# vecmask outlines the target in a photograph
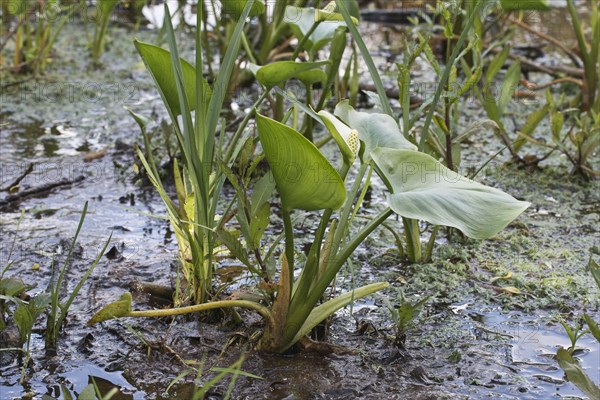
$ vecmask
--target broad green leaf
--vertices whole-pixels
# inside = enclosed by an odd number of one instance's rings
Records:
[[[307,211],[325,209],[339,209],[343,204],[346,197],[346,191],[342,180],[336,170],[311,142],[298,132],[287,126],[257,113],[257,122],[260,140],[281,197],[283,207],[288,211],[295,209],[302,209]]]
[[[41,293],[30,299],[28,303],[22,303],[18,305],[13,314],[13,318],[19,330],[20,340],[23,344],[27,339],[27,338],[31,333],[34,325],[37,320],[43,313],[50,303],[51,299],[50,295],[47,293]]]
[[[590,332],[599,343],[600,343],[600,329],[597,323],[587,314],[585,314],[584,317],[587,324]]]
[[[590,260],[587,266],[588,271],[591,273],[599,289],[600,287],[600,267],[590,256]]]
[[[107,305],[95,314],[87,323],[88,327],[97,323],[116,318],[128,316],[131,312],[132,297],[130,293],[126,292],[116,301]]]
[[[95,391],[94,386],[93,384],[89,384],[79,393],[78,400],[94,400],[96,399],[96,395]]]
[[[25,343],[27,340],[27,338],[30,333],[35,322],[31,313],[28,308],[26,304],[20,304],[15,310],[13,314],[13,318],[18,328],[19,332],[19,339],[20,343]]]
[[[310,31],[317,19],[316,11],[313,7],[302,8],[294,6],[286,6],[284,21],[289,23],[294,34],[300,41]],[[341,26],[346,26],[345,22],[341,21],[323,21],[318,26],[311,34],[304,47],[309,50],[313,54],[332,40],[336,29]]]
[[[181,111],[176,82],[172,64],[170,52],[157,46],[136,40],[134,42],[137,49],[146,66],[153,78],[158,88],[162,98],[169,111],[175,116],[180,115]],[[190,109],[195,109],[196,105],[196,68],[181,58],[181,62],[186,89],[186,95]],[[209,99],[211,94],[209,86],[206,82],[204,86],[207,92],[205,98]]]
[[[484,93],[484,100],[483,105],[489,118],[495,122],[500,126],[502,126],[500,121],[502,114],[500,109],[495,101],[494,95],[489,93]]]
[[[349,102],[346,100],[341,102],[336,106],[335,115],[345,122],[351,128],[358,131],[359,138],[364,144],[364,148],[361,149],[361,159],[364,163],[368,163],[371,159],[371,154],[376,148],[381,147],[412,150],[416,150],[418,148],[404,137],[396,121],[390,116],[386,114],[360,112],[356,111],[351,107]]]
[[[260,247],[260,241],[269,223],[270,210],[270,206],[268,203],[264,203],[258,210],[255,215],[251,216],[249,229],[250,233],[249,243],[251,248],[255,249]]]
[[[221,0],[222,8],[222,15],[230,15],[237,20],[242,14],[248,0]],[[250,12],[249,17],[255,17],[263,14],[266,8],[264,0],[255,0],[251,8]]]
[[[255,215],[262,206],[269,201],[275,190],[275,182],[272,174],[273,173],[269,172],[257,181],[254,187],[254,190],[250,198],[250,214]]]
[[[260,67],[256,73],[256,77],[260,83],[269,88],[283,83],[290,79],[298,77],[301,73],[318,68],[322,66],[330,64],[329,60],[316,62],[305,62],[283,61],[276,62]]]
[[[309,333],[315,327],[324,320],[337,311],[355,301],[378,291],[381,291],[390,285],[386,282],[374,283],[348,292],[328,301],[313,309],[312,311],[297,333],[290,345],[297,342]]]
[[[346,125],[336,117],[327,111],[321,110],[318,114],[331,134],[341,150],[345,162],[349,165],[353,163],[360,150],[360,142],[357,130],[352,129]]]
[[[505,78],[501,86],[501,91],[498,98],[497,103],[501,113],[504,113],[506,107],[510,101],[513,97],[519,83],[521,72],[521,67],[519,62],[517,61],[510,66],[506,73]]]
[[[485,76],[485,80],[488,85],[491,84],[498,73],[504,65],[508,57],[510,50],[510,46],[505,46],[503,50],[494,57],[486,70]]]
[[[429,155],[414,151],[379,148],[372,153],[383,179],[387,182],[392,192],[388,197],[388,203],[393,210],[402,217],[430,222],[435,225],[455,227],[471,238],[484,239],[494,236],[522,213],[531,204],[519,201],[498,189],[488,187],[468,179],[447,168]]]
[[[600,388],[594,384],[592,380],[588,377],[583,369],[579,365],[575,359],[571,356],[567,350],[560,348],[557,353],[557,360],[560,366],[564,371],[568,380],[577,386],[582,391],[592,399],[600,399]]]
[[[21,280],[16,278],[4,278],[0,280],[0,294],[8,297],[12,297],[17,295],[21,293],[27,289],[27,285]]]
[[[317,83],[324,83],[327,79],[327,74],[323,70],[319,69],[310,70],[298,73],[296,77],[299,80],[306,86],[311,86]]]
[[[533,10],[546,11],[551,9],[548,4],[548,0],[501,0],[500,2],[502,7],[504,11],[520,11]]]
[[[219,229],[217,232],[220,241],[224,244],[234,257],[235,257],[246,266],[250,266],[251,264],[249,259],[248,254],[245,248],[235,235],[231,232],[227,230],[223,229]]]

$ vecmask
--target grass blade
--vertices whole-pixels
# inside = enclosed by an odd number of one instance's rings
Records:
[[[380,98],[383,111],[390,116],[394,117],[383,83],[368,49],[359,32],[346,5],[344,0],[336,0],[337,8],[343,16],[347,26],[362,55],[373,80],[377,92]]]

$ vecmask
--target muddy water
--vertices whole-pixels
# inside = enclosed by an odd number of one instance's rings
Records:
[[[244,312],[245,325],[235,326],[227,319],[221,324],[202,324],[192,319],[127,321],[112,321],[90,329],[84,323],[94,311],[129,289],[133,279],[170,285],[175,275],[176,245],[166,222],[139,214],[163,214],[160,199],[133,173],[134,153],[130,145],[140,141],[138,130],[122,105],[159,119],[164,116],[159,100],[130,45],[131,31],[116,29],[103,69],[94,71],[80,55],[85,43],[74,34],[64,36],[55,64],[46,78],[3,98],[0,137],[3,187],[18,178],[32,162],[35,168],[20,182],[20,192],[64,180],[69,183],[4,207],[0,219],[2,265],[7,263],[13,237],[17,241],[11,258],[17,261],[8,273],[36,286],[30,293],[42,292],[48,282],[52,257],[61,262],[85,201],[90,204],[66,291],[73,287],[112,231],[117,257],[103,259],[73,306],[56,355],[44,352],[40,325],[32,341],[33,363],[26,369],[27,381],[20,383],[21,364],[15,354],[2,355],[0,370],[0,398],[65,398],[64,389],[78,394],[93,378],[104,393],[114,386],[120,390],[115,399],[191,399],[194,373],[169,388],[169,384],[193,362],[205,361],[205,366],[227,366],[237,360],[247,341],[260,327],[259,319]],[[571,180],[564,169],[526,173],[493,162],[481,179],[535,205],[495,240],[483,243],[448,241],[443,234],[432,264],[409,267],[398,260],[389,235],[380,232],[359,249],[353,267],[340,287],[385,279],[394,284],[385,294],[394,302],[402,291],[412,300],[435,294],[416,328],[408,334],[405,351],[396,348],[389,337],[395,333],[381,298],[375,296],[335,315],[328,340],[339,347],[329,354],[307,353],[276,356],[250,353],[242,369],[264,379],[239,378],[232,397],[242,399],[385,399],[492,398],[547,399],[554,396],[583,397],[579,390],[565,380],[552,355],[569,341],[555,318],[560,311],[570,321],[584,307],[598,319],[599,294],[583,268],[591,246],[598,245],[599,196],[596,186]],[[599,346],[588,335],[578,342],[578,358],[595,382],[599,383]],[[506,284],[519,287],[523,295],[499,294],[485,286],[492,277],[505,276],[508,270],[515,274]],[[468,166],[480,163],[486,148],[464,149]],[[226,382],[210,391],[211,398],[221,398],[227,390]],[[103,157],[85,163],[84,157],[93,151],[107,152]],[[149,299],[143,295],[133,297],[136,307],[148,307]],[[16,227],[21,210],[27,210],[18,233]],[[64,90],[60,96],[48,96],[49,90]],[[152,38],[152,32],[140,32],[138,36]],[[490,137],[476,144],[492,145]],[[373,198],[382,198],[376,184]],[[232,339],[238,339],[222,354],[223,349]],[[382,207],[381,201],[373,200],[371,207]]]

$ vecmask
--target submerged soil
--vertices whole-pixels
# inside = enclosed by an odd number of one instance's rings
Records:
[[[36,326],[32,344],[33,361],[25,370],[27,379],[20,383],[22,365],[15,353],[0,352],[0,398],[67,398],[65,392],[79,393],[93,378],[103,393],[116,386],[120,391],[113,399],[189,399],[193,397],[195,371],[177,380],[191,366],[202,367],[201,383],[216,375],[209,367],[227,367],[246,354],[243,370],[262,379],[240,376],[233,388],[232,399],[424,399],[457,398],[547,399],[555,396],[578,398],[585,396],[565,379],[553,356],[559,346],[568,347],[569,341],[557,318],[573,322],[584,310],[599,320],[600,296],[585,268],[590,256],[599,256],[600,197],[597,184],[583,182],[570,176],[566,161],[555,156],[546,168],[526,172],[501,157],[491,162],[477,179],[532,203],[532,207],[494,239],[480,243],[441,232],[431,264],[408,265],[400,259],[391,234],[380,230],[357,250],[351,267],[341,275],[338,287],[348,288],[383,279],[393,284],[389,289],[337,313],[331,322],[327,345],[279,357],[248,351],[261,322],[253,314],[242,312],[243,325],[235,325],[229,315],[217,323],[200,323],[193,318],[111,321],[89,328],[84,323],[98,309],[144,281],[170,286],[176,277],[176,240],[166,221],[148,216],[165,212],[159,197],[134,170],[135,154],[132,145],[141,142],[139,131],[123,105],[159,121],[166,118],[161,102],[131,43],[132,32],[118,27],[111,28],[111,40],[101,68],[91,67],[79,26],[68,25],[57,46],[54,61],[44,77],[3,88],[0,140],[3,189],[33,166],[33,170],[19,183],[19,193],[59,182],[63,184],[13,202],[5,191],[0,198],[1,266],[16,260],[5,276],[19,277],[34,287],[28,292],[33,295],[46,289],[53,261],[61,267],[85,201],[89,201],[89,209],[63,293],[69,293],[112,233],[109,256],[104,256],[73,305],[56,353],[44,352],[43,325]],[[404,349],[393,344],[393,324],[381,296],[398,305],[401,293],[412,302],[432,296],[413,330],[408,333]],[[471,172],[497,151],[497,140],[485,134],[463,148],[463,169]],[[593,338],[585,335],[578,343],[578,358],[594,382],[600,383],[600,348]],[[384,206],[381,186],[375,181],[366,214]],[[134,307],[159,306],[156,298],[134,291]],[[210,390],[209,398],[222,398],[228,391],[228,378]],[[526,117],[534,105],[511,104],[517,117]],[[464,120],[480,116],[476,104],[465,104]],[[136,35],[151,42],[156,34],[143,30]],[[253,99],[239,100],[241,110]],[[505,287],[518,288],[518,294],[510,294]],[[3,346],[10,344],[10,336],[3,336]],[[25,213],[17,232],[17,225],[22,209]]]

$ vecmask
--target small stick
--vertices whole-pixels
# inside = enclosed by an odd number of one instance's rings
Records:
[[[536,91],[545,89],[556,84],[563,83],[572,83],[579,86],[579,87],[583,88],[584,84],[583,81],[572,77],[563,77],[565,78],[556,79],[552,81],[542,85],[538,85],[534,83],[525,80],[521,80],[521,84],[525,86],[530,90]]]
[[[58,182],[45,185],[25,191],[16,194],[8,197],[3,200],[0,200],[0,208],[5,207],[12,203],[16,202],[21,201],[28,197],[38,195],[59,187],[68,186],[82,181],[86,178],[84,176],[80,176],[72,180],[64,179]]]
[[[581,60],[579,56],[574,52],[568,48],[562,43],[556,39],[541,32],[520,21],[510,18],[509,21],[514,24],[528,31],[553,44],[562,50],[571,58],[575,65],[581,66]]]
[[[25,172],[21,175],[12,183],[3,189],[0,189],[0,191],[8,191],[12,188],[16,186],[29,174],[33,171],[34,164],[32,163],[31,162]]]
[[[531,70],[543,72],[553,76],[562,73],[575,77],[584,78],[584,73],[583,69],[579,68],[575,68],[563,66],[552,66],[554,67],[540,65],[530,61],[524,57],[518,56],[513,54],[509,54],[509,58],[520,61],[519,62],[523,65],[530,68]],[[501,50],[497,48],[491,50],[492,53],[496,54],[500,52]]]

